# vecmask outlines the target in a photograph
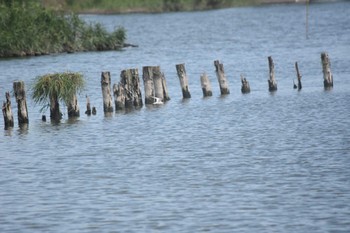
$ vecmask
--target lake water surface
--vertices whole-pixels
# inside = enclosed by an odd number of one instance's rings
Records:
[[[28,103],[30,123],[27,129],[19,129],[16,119],[14,129],[0,131],[0,232],[350,232],[350,2],[332,3],[310,5],[308,40],[305,31],[305,5],[275,5],[185,13],[115,15],[82,15],[87,21],[101,22],[110,30],[119,25],[127,28],[128,42],[138,44],[139,48],[128,48],[120,52],[92,52],[0,60],[0,98],[4,101],[5,91],[12,90],[13,80],[24,80],[28,88],[36,76],[48,73],[68,71],[81,72],[87,79],[86,89],[79,97],[81,112],[85,111],[85,95],[89,95],[93,106],[97,106],[97,115],[89,117],[83,114],[76,120],[67,120],[67,114],[59,125],[41,121],[40,106],[34,105],[28,89]],[[111,71],[113,84],[118,82],[121,69],[138,68],[142,77],[142,66],[160,65],[166,76],[171,100],[163,106],[154,107],[150,106],[126,113],[116,113],[108,117],[103,115],[100,76],[102,71]],[[324,91],[320,55],[324,51],[328,51],[331,60],[334,83],[334,90]],[[221,98],[212,62],[217,59],[223,61],[231,94]],[[179,63],[186,64],[192,98],[184,101],[175,67]],[[268,55],[274,58],[278,91],[272,94],[268,92]],[[204,71],[209,75],[213,88],[213,97],[203,99],[199,78]],[[300,91],[292,89],[295,76],[294,61],[298,61],[304,88]],[[245,74],[251,85],[252,93],[244,95],[240,92],[240,74]],[[17,114],[16,105],[13,97],[13,112]],[[1,116],[0,126],[5,125]]]

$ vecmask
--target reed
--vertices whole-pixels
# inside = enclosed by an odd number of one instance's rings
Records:
[[[0,2],[0,57],[26,56],[35,55],[40,55],[52,53],[85,51],[118,50],[123,47],[126,36],[124,28],[116,28],[113,32],[109,32],[100,24],[87,24],[75,14],[67,14],[62,11],[57,11],[45,9],[39,3],[31,2],[24,4],[14,3],[10,5],[5,4]]]
[[[50,113],[51,119],[56,120],[60,120],[61,116],[59,106],[59,102],[64,102],[66,106],[69,106],[74,100],[76,93],[81,91],[84,87],[85,83],[83,76],[78,73],[65,72],[67,73],[63,73],[47,74],[42,76],[38,76],[35,80],[32,89],[32,97],[35,103],[43,105],[42,111],[50,107]]]

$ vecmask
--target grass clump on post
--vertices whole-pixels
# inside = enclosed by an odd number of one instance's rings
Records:
[[[59,121],[62,117],[62,113],[60,112],[59,103],[63,101],[68,108],[68,116],[78,116],[73,114],[70,114],[70,112],[78,110],[76,94],[81,91],[84,87],[85,82],[83,76],[78,73],[73,73],[68,72],[64,73],[47,74],[42,76],[38,76],[35,81],[33,87],[33,94],[32,96],[35,103],[44,105],[42,111],[46,107],[50,107],[50,117],[52,121]],[[76,104],[76,106],[73,105]]]
[[[86,51],[117,50],[123,48],[126,35],[124,28],[116,28],[113,32],[109,32],[100,24],[87,24],[75,14],[68,14],[62,11],[46,9],[39,3],[35,1],[14,1],[10,4],[6,4],[0,0],[0,57],[11,57],[41,55],[55,53]]]

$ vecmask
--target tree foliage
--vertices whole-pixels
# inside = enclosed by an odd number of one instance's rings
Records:
[[[29,55],[38,55],[52,53],[83,51],[117,50],[122,48],[126,38],[126,34],[124,28],[116,28],[114,32],[109,32],[99,24],[88,24],[81,20],[77,14],[67,14],[63,12],[50,10],[44,8],[36,1],[22,1],[10,1],[11,4],[5,0],[0,0],[0,57],[22,56]]]

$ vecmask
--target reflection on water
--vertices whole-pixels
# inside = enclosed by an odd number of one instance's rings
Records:
[[[0,61],[0,94],[11,89],[14,79],[23,79],[28,87],[37,75],[68,70],[82,72],[86,78],[87,88],[78,101],[84,107],[86,94],[90,96],[91,106],[97,107],[97,114],[89,116],[83,114],[78,118],[68,119],[65,113],[60,123],[42,122],[40,108],[28,96],[29,124],[5,130],[0,135],[0,232],[109,232],[113,231],[148,232],[160,231],[173,232],[199,232],[203,231],[226,232],[347,232],[350,228],[350,187],[349,183],[350,121],[350,91],[348,44],[350,34],[348,25],[350,5],[346,2],[332,4],[311,4],[309,40],[304,39],[304,5],[279,5],[188,13],[81,16],[88,20],[97,20],[111,29],[121,23],[127,28],[129,41],[140,47],[126,49],[122,52],[83,53],[54,55],[21,59],[4,59]],[[118,82],[121,69],[136,67],[140,69],[147,65],[160,65],[165,74],[171,100],[163,105],[151,105],[128,111],[121,111],[105,115],[102,108],[102,96],[100,84],[101,71],[111,70],[112,82]],[[326,92],[323,88],[320,52],[329,51],[334,77],[334,88]],[[212,62],[217,59],[223,61],[231,94],[221,97]],[[192,99],[183,100],[175,65],[185,62]],[[268,93],[268,56],[273,56],[278,86],[277,92]],[[213,97],[203,98],[199,79],[202,72],[208,73],[213,89]],[[293,90],[296,60],[303,75],[303,90]],[[239,73],[244,73],[250,83],[252,93],[241,95]],[[323,33],[328,30],[335,33]]]

